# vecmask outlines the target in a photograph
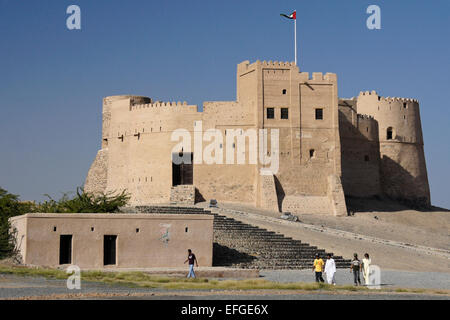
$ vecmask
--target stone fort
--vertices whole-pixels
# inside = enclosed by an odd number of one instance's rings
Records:
[[[361,92],[357,98],[339,99],[336,73],[302,73],[294,63],[257,61],[253,63],[245,61],[237,65],[237,86],[236,101],[205,102],[201,112],[196,105],[189,105],[185,102],[166,102],[154,101],[149,97],[126,95],[103,98],[102,144],[88,173],[85,184],[85,191],[95,193],[126,190],[131,194],[130,205],[168,204],[188,204],[213,199],[223,202],[235,202],[270,210],[297,213],[347,215],[346,197],[370,198],[377,196],[385,196],[420,206],[430,206],[430,194],[424,152],[419,103],[413,99],[383,97],[374,92]],[[241,133],[251,129],[279,130],[279,144],[277,149],[269,150],[266,154],[277,153],[279,167],[276,173],[266,169],[267,165],[247,161],[242,164],[212,163],[189,161],[179,164],[172,161],[175,153],[186,155],[192,159],[206,151],[208,144],[190,150],[176,149],[178,143],[171,138],[174,131],[183,128],[191,132],[193,137],[200,123],[204,132],[209,129],[220,130],[226,136],[226,129]],[[235,155],[242,152],[248,161],[250,139],[246,140],[244,150],[236,148],[239,134],[231,140],[225,139],[219,148],[232,148]]]

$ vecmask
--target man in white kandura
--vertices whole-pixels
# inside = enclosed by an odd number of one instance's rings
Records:
[[[370,285],[370,272],[371,260],[368,253],[365,253],[364,257],[362,261],[363,265],[363,276],[365,280],[365,284],[368,285]]]
[[[328,254],[325,266],[325,271],[328,285],[329,284],[331,284],[336,285],[335,278],[336,269],[336,265],[334,260],[331,256],[331,254]]]

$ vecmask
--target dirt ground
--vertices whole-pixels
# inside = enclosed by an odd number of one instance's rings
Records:
[[[440,249],[450,254],[450,211],[438,208],[424,212],[409,209],[399,204],[389,203],[381,207],[386,211],[371,211],[370,209],[380,210],[380,203],[376,202],[374,204],[366,203],[351,203],[354,216],[344,217],[336,217],[329,215],[314,215],[310,214],[298,215],[301,222],[305,224],[325,227],[380,239],[391,240],[403,243]],[[293,222],[287,223],[280,219],[279,223],[273,221],[273,218],[279,218],[281,213],[260,210],[235,204],[220,204],[221,208],[245,211],[251,213],[250,215],[240,215],[226,214],[237,220],[280,233],[292,238],[303,241],[350,259],[356,252],[361,258],[365,252],[369,253],[372,259],[372,263],[389,270],[450,272],[450,261],[448,257],[430,254],[412,249],[393,246],[362,238],[343,236],[323,231],[305,229],[298,223]],[[272,221],[267,221],[266,217],[270,217]]]
[[[419,245],[450,250],[450,212],[422,212],[411,210],[405,210],[397,212],[356,212],[354,216],[337,218],[332,216],[310,215],[299,215],[299,218],[302,222],[315,225],[323,225],[328,227],[375,237]]]

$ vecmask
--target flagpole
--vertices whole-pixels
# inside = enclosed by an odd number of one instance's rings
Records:
[[[294,30],[295,44],[295,65],[297,65],[297,32],[296,15],[295,17],[294,22],[294,26],[295,32]],[[296,13],[296,9],[294,12]]]

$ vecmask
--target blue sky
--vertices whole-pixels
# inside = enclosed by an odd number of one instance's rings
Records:
[[[109,0],[81,1],[49,0],[0,0],[0,130],[0,186],[24,199],[41,200],[46,193],[56,197],[81,185],[100,145],[102,97],[117,94],[145,95],[163,101],[185,101],[201,105],[203,101],[235,99],[235,80],[236,64],[245,60],[293,61],[293,29],[290,22],[279,17],[297,8],[300,67],[303,71],[338,73],[340,97],[353,97],[363,90],[375,90],[383,96],[400,96],[420,99],[427,165],[433,204],[450,208],[448,185],[450,179],[449,116],[450,54],[449,0],[418,1],[376,1],[352,0],[290,1],[246,0],[208,1],[138,0],[121,1]],[[81,6],[82,30],[72,32],[66,28],[66,9],[71,3]],[[382,12],[382,30],[371,31],[366,28],[366,8],[372,4],[380,5]]]

